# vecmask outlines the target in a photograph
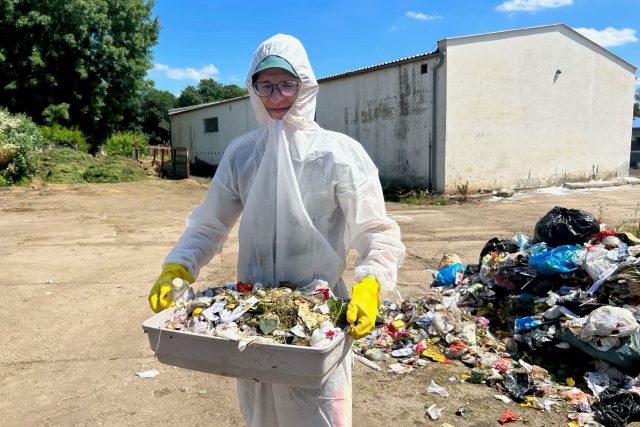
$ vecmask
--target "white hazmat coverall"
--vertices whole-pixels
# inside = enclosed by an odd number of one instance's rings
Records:
[[[177,263],[186,267],[193,277],[220,251],[230,231],[242,212],[239,232],[238,281],[276,286],[281,281],[293,282],[302,290],[316,278],[327,281],[338,298],[349,298],[342,278],[348,251],[354,248],[358,253],[354,274],[356,282],[371,275],[388,291],[395,287],[398,269],[405,251],[397,224],[386,216],[383,195],[376,168],[360,144],[346,135],[322,129],[314,120],[318,84],[303,47],[296,38],[279,34],[262,43],[255,52],[246,82],[251,100],[260,128],[235,139],[225,151],[203,203],[189,215],[185,232],[167,257],[165,263]],[[302,388],[238,379],[238,394],[241,411],[248,426],[351,426],[351,358],[347,356],[321,388]],[[282,120],[273,120],[251,87],[255,67],[268,55],[278,55],[290,63],[302,81],[296,101]]]

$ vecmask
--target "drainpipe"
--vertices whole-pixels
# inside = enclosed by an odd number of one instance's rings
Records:
[[[435,186],[436,173],[435,169],[436,161],[437,126],[437,71],[444,63],[445,55],[439,47],[439,53],[435,67],[433,68],[432,77],[432,122],[431,137],[429,149],[429,182],[428,187],[429,193],[432,193]]]

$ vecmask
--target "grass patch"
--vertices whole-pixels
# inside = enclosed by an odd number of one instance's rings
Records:
[[[640,201],[636,206],[634,213],[633,218],[627,221],[625,221],[614,229],[619,232],[627,232],[632,234],[636,237],[640,237]]]
[[[446,205],[455,204],[456,202],[449,197],[442,195],[430,195],[428,191],[418,190],[411,190],[406,193],[399,196],[397,201],[404,204],[413,205],[431,205],[442,206]]]
[[[87,154],[69,149],[57,149],[38,154],[37,175],[41,180],[50,183],[61,183],[65,184],[82,183],[111,183],[137,181],[145,178],[144,169],[141,164],[134,160],[120,156],[112,156],[97,158]]]
[[[438,196],[431,198],[427,199],[426,204],[429,205],[433,205],[442,206],[449,205],[456,202],[453,201],[449,198],[445,196]]]
[[[406,193],[399,196],[398,201],[401,203],[412,205],[424,205],[427,197],[428,193],[427,191],[417,190],[411,190]]]

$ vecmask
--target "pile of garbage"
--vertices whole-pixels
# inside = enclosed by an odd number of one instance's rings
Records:
[[[355,352],[373,368],[377,362],[387,361],[389,372],[406,373],[430,360],[442,363],[459,361],[472,368],[465,381],[492,385],[500,391],[496,398],[505,401],[512,399],[526,406],[547,411],[561,400],[574,405],[576,425],[582,425],[594,419],[606,425],[622,425],[640,418],[640,242],[635,235],[604,229],[590,212],[555,207],[537,222],[533,238],[518,234],[510,240],[495,238],[488,241],[480,254],[478,263],[465,266],[455,254],[444,254],[433,286],[442,292],[416,299],[394,302],[386,300],[379,320],[383,325],[355,344]]]
[[[317,280],[305,289],[316,289],[311,292],[300,292],[293,284],[285,282],[278,287],[266,287],[260,284],[245,284],[241,282],[217,287],[212,287],[197,293],[185,282],[180,279],[174,279],[172,297],[175,301],[175,305],[163,328],[223,338],[238,341],[239,350],[243,350],[249,343],[276,343],[325,348],[344,335],[343,328],[347,327],[346,316],[347,303],[333,295],[326,282]]]

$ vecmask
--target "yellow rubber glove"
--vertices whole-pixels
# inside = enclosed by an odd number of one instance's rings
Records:
[[[380,286],[374,277],[366,277],[357,284],[353,286],[351,300],[346,313],[346,319],[351,325],[350,333],[356,340],[365,337],[374,327],[378,309],[380,302],[379,294]]]
[[[151,309],[157,313],[175,304],[171,297],[172,282],[174,278],[180,278],[193,284],[194,280],[184,266],[174,263],[169,263],[164,266],[161,274],[154,284],[151,290],[148,298]]]

